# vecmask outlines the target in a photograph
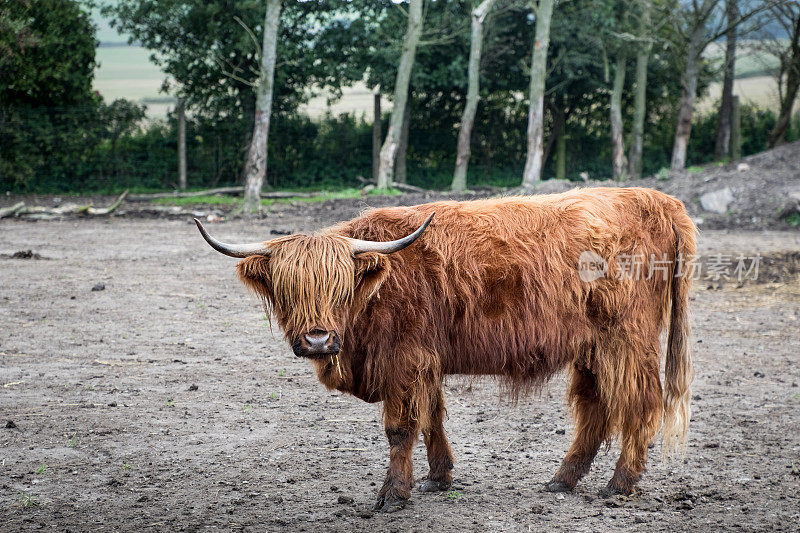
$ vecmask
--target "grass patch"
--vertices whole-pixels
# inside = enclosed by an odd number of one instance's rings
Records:
[[[41,466],[37,468],[36,473],[37,474],[44,474],[48,471],[48,467],[49,468],[47,464],[42,464]]]
[[[287,199],[287,201],[293,201],[314,203],[327,201],[331,200],[342,199],[359,198],[361,195],[360,190],[356,188],[346,188],[336,191],[321,191],[316,195],[309,197],[301,197],[294,199]]]
[[[39,497],[33,494],[20,492],[19,497],[21,506],[25,508],[36,507],[40,505]]]
[[[786,220],[791,226],[796,227],[800,227],[800,213],[792,213],[786,217]]]
[[[288,193],[297,193],[298,195],[279,199],[267,198],[261,200],[262,206],[268,207],[276,203],[288,204],[293,203],[318,203],[332,200],[360,198],[363,194],[359,188],[345,188],[339,190],[307,191],[284,191]],[[183,206],[200,204],[213,205],[237,205],[242,203],[242,199],[238,197],[225,195],[199,195],[190,197],[176,198],[159,198],[151,200],[152,204],[172,206]],[[391,189],[375,189],[369,192],[368,196],[393,196],[403,194],[399,189],[389,188]],[[313,196],[301,196],[310,192]]]
[[[345,188],[345,189],[330,191],[309,191],[314,195],[309,197],[303,196],[291,197],[276,199],[261,199],[262,206],[269,206],[276,203],[281,203],[285,204],[294,203],[317,203],[331,200],[359,198],[361,195],[360,189],[354,188]],[[299,192],[297,191],[286,191],[289,192]]]
[[[218,195],[199,195],[182,198],[160,198],[151,200],[152,203],[161,205],[180,206],[199,204],[226,205],[234,205],[242,201],[241,199],[232,196]]]

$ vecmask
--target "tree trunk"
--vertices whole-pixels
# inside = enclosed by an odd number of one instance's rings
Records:
[[[381,98],[380,91],[376,91],[373,96],[374,101],[373,106],[374,113],[372,133],[372,180],[377,181],[380,162],[380,151],[382,135],[381,131],[382,127]]]
[[[726,9],[729,28],[726,34],[726,47],[723,84],[717,126],[717,135],[715,145],[715,162],[730,156],[731,128],[731,121],[733,109],[733,92],[737,31],[735,23],[739,16],[738,5],[738,0],[728,0]]]
[[[256,103],[255,118],[252,138],[245,170],[246,177],[243,213],[247,215],[258,213],[260,209],[260,193],[266,176],[268,139],[273,93],[277,40],[281,7],[281,0],[267,0],[263,41],[258,83],[256,89]]]
[[[612,149],[612,162],[613,178],[616,180],[623,180],[627,178],[627,162],[625,154],[624,137],[621,106],[625,79],[627,58],[624,52],[621,51],[617,58],[610,102],[610,114]]]
[[[185,190],[187,186],[187,172],[186,149],[186,128],[185,105],[185,99],[181,98],[178,101],[177,111],[178,113],[178,185],[181,190]]]
[[[730,139],[730,153],[732,161],[738,161],[741,157],[741,113],[740,100],[738,96],[733,96],[732,99],[731,134]]]
[[[394,183],[407,183],[407,154],[410,123],[410,114],[413,100],[411,91],[409,91],[408,99],[404,110],[401,131],[395,163],[395,168]]]
[[[789,127],[791,118],[792,109],[800,87],[800,76],[793,74],[790,70],[789,78],[794,77],[787,82],[787,89],[783,100],[781,101],[778,119],[774,128],[770,133],[768,139],[768,147],[773,148],[784,142],[785,134]],[[794,68],[800,71],[800,63]]]
[[[521,188],[523,192],[531,192],[541,178],[543,162],[544,98],[547,53],[549,45],[551,19],[553,8],[554,0],[539,0],[536,10],[536,18],[535,39],[533,44],[531,74],[529,93],[529,105],[530,105],[527,136],[527,155]]]
[[[684,170],[686,165],[686,155],[692,127],[692,122],[700,67],[699,62],[705,25],[698,24],[693,31],[687,51],[685,69],[681,79],[682,90],[671,163],[671,171],[675,172]]]
[[[800,86],[800,16],[795,21],[791,44],[791,54],[788,60],[786,72],[786,83],[780,103],[778,119],[774,128],[769,134],[767,144],[770,149],[784,142],[785,134],[789,127],[792,111]],[[779,87],[783,80],[778,79]]]
[[[479,100],[480,64],[483,35],[483,23],[487,14],[496,0],[483,0],[479,6],[473,10],[471,21],[471,43],[468,67],[468,89],[458,137],[456,164],[451,189],[455,191],[464,191],[466,187],[466,178],[469,161],[471,154],[471,135]]]
[[[408,19],[408,24],[396,77],[393,106],[391,117],[386,137],[380,153],[380,162],[377,183],[377,189],[388,189],[394,180],[394,164],[401,134],[403,117],[407,100],[411,72],[413,67],[416,49],[420,37],[422,26],[422,0],[409,0]]]
[[[652,44],[649,40],[638,49],[636,60],[636,73],[634,99],[634,113],[632,126],[631,145],[629,155],[629,175],[635,179],[641,178],[642,170],[644,125],[646,113],[647,68],[652,48]],[[643,8],[640,37],[645,37],[651,29],[649,2],[645,1],[641,4]]]

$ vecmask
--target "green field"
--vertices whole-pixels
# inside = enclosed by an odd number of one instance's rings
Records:
[[[150,61],[151,52],[141,47],[125,45],[99,46],[96,54],[98,65],[95,76],[94,87],[107,101],[123,98],[146,104],[148,109],[148,116],[152,119],[161,119],[175,107],[176,99],[172,96],[159,91],[167,75]],[[302,111],[313,117],[321,116],[329,112],[334,115],[345,113],[354,113],[358,116],[372,113],[373,97],[369,89],[362,83],[358,83],[353,86],[344,89],[342,98],[332,103],[327,102],[330,95],[323,93],[309,99],[308,103],[301,107]],[[389,100],[383,99],[384,109],[389,109]]]
[[[148,116],[152,119],[162,119],[175,107],[175,97],[159,91],[167,75],[150,61],[150,52],[142,47],[125,45],[102,46],[97,49],[98,66],[94,84],[95,88],[108,102],[118,98],[124,98],[148,105]],[[758,52],[744,44],[737,58],[735,91],[744,101],[753,103],[765,108],[777,109],[777,88],[774,78],[767,74],[776,67],[774,58]],[[334,115],[345,113],[370,116],[372,112],[372,93],[361,82],[344,90],[342,98],[332,104],[327,101],[328,95],[323,93],[310,99],[300,110],[311,116],[316,117],[329,112]],[[719,98],[722,83],[715,81],[710,86],[709,95],[698,103],[698,109],[705,111]],[[724,51],[720,45],[711,45],[706,56],[717,62]],[[390,103],[384,99],[384,110],[390,109]]]
[[[102,46],[97,49],[96,58],[98,65],[95,76],[94,87],[107,102],[122,97],[148,106],[148,115],[152,118],[162,118],[175,106],[175,98],[159,91],[167,75],[149,60],[151,52],[141,47],[121,45],[119,46]]]

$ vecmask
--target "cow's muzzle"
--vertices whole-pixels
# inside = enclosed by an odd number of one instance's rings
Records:
[[[303,334],[302,334],[293,342],[292,347],[295,355],[302,357],[318,357],[338,354],[341,348],[341,343],[338,334],[333,331],[327,331],[319,329],[315,329]]]

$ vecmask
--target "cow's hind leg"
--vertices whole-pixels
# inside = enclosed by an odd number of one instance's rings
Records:
[[[662,391],[659,377],[658,354],[654,351],[649,357],[630,370],[633,374],[628,381],[632,388],[618,403],[620,411],[617,416],[620,423],[619,428],[621,435],[621,453],[614,473],[607,486],[601,490],[601,495],[606,496],[614,494],[631,494],[644,472],[648,446],[661,425],[662,405]]]
[[[420,486],[419,490],[423,492],[447,491],[452,484],[453,455],[446,436],[443,424],[445,413],[443,390],[440,385],[437,392],[433,397],[431,402],[429,420],[427,427],[422,429],[427,452],[428,461],[430,470],[424,481]]]
[[[573,405],[576,422],[576,434],[575,439],[556,474],[550,482],[545,485],[546,490],[553,492],[564,492],[571,491],[582,477],[588,473],[592,462],[601,445],[609,438],[608,417],[598,389],[596,376],[585,368],[573,368],[569,397]]]
[[[414,445],[417,440],[419,431],[418,422],[411,416],[409,401],[390,402],[386,401],[384,405],[384,415],[385,431],[390,447],[390,461],[385,480],[373,509],[385,512],[391,512],[404,508],[410,496],[410,492],[413,482],[412,453]]]

